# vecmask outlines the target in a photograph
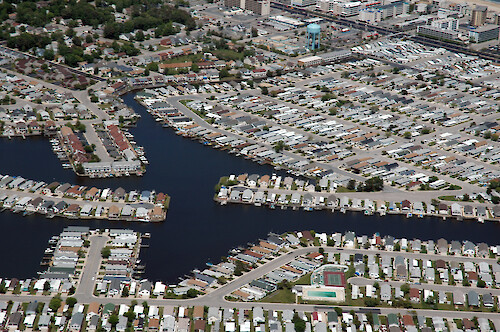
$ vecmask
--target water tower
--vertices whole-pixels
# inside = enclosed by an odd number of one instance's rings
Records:
[[[310,50],[314,50],[319,48],[320,44],[320,32],[321,28],[319,24],[312,23],[307,26],[307,43],[306,47]]]

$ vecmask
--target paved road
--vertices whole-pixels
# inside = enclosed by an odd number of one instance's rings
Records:
[[[449,293],[455,291],[461,291],[464,295],[471,291],[474,291],[481,295],[490,293],[494,296],[500,296],[500,289],[485,288],[471,287],[466,287],[459,285],[455,286],[451,286],[446,284],[411,284],[411,288],[414,288],[422,290],[430,290],[439,292],[442,291]],[[353,277],[348,280],[349,283],[353,285],[357,285],[361,287],[368,285],[372,285],[378,280],[363,278],[365,277]],[[390,280],[386,282],[379,281],[379,284],[387,283],[393,287],[397,287],[406,283],[402,281],[394,281]]]
[[[227,135],[239,138],[247,142],[264,146],[270,149],[274,149],[272,145],[243,136],[236,133],[219,128],[216,128],[209,124],[192,111],[178,101],[188,99],[194,99],[206,101],[202,95],[191,96],[185,96],[169,97],[168,100],[172,105],[188,117],[192,118],[195,123],[202,127]],[[314,162],[314,164],[327,169],[331,169],[338,174],[344,175],[357,180],[365,182],[366,178],[351,173],[328,164]],[[310,160],[297,154],[286,151],[282,151],[283,154],[296,160],[304,160],[309,162]],[[386,187],[384,190],[391,192],[399,190],[391,187]]]
[[[101,253],[102,247],[103,249],[110,238],[104,235],[92,235],[89,239],[91,243],[89,250],[85,259],[85,263],[80,279],[76,292],[76,297],[80,296],[84,297],[89,294],[93,293],[95,282],[97,278],[99,271],[100,264],[102,259]]]
[[[452,190],[430,191],[410,191],[402,193],[398,192],[339,192],[335,193],[325,192],[312,192],[300,190],[265,188],[258,187],[252,188],[240,185],[236,185],[233,187],[244,188],[248,188],[255,191],[263,191],[268,192],[268,194],[274,193],[280,195],[290,195],[296,193],[298,193],[302,195],[309,194],[315,197],[319,196],[326,197],[330,195],[334,195],[338,198],[345,196],[349,198],[370,199],[374,201],[378,200],[398,202],[407,199],[413,202],[423,202],[427,204],[431,203],[432,199],[436,199],[441,196],[452,196],[459,195],[463,191]],[[456,202],[462,205],[481,206],[492,207],[494,204],[487,204],[476,202]],[[436,216],[440,217],[444,216],[436,214]],[[360,206],[359,210],[364,210]]]
[[[234,281],[223,286],[209,294],[195,299],[177,300],[153,299],[145,299],[149,305],[155,305],[164,306],[168,305],[181,306],[203,305],[227,308],[249,309],[258,306],[266,310],[294,310],[310,312],[315,311],[333,311],[333,305],[285,304],[272,303],[232,302],[226,301],[223,297],[240,287],[301,255],[317,251],[319,247],[305,247],[285,254],[245,274]],[[442,311],[415,309],[380,308],[374,308],[384,315],[389,313],[412,314],[424,315],[430,317],[436,316],[454,318],[471,318],[475,316],[479,318],[498,319],[498,313],[453,311]],[[95,274],[99,264],[95,262],[85,268],[84,284],[79,287],[75,296],[80,303],[97,302],[103,304],[110,303],[117,304],[129,304],[134,298],[95,298],[92,293],[82,290],[93,288],[92,274]],[[496,262],[491,259],[434,255],[402,252],[388,252],[360,249],[350,249],[326,247],[324,252],[370,253],[384,253],[390,255],[401,255],[405,257],[434,259],[439,258],[446,260],[453,260],[457,259],[479,261]],[[40,302],[48,302],[50,297],[38,295],[34,296],[24,295],[20,296],[0,294],[0,300],[9,300],[25,302],[36,300]],[[99,254],[105,240],[100,238],[93,238],[89,258]],[[365,307],[340,306],[344,311],[357,310]],[[488,292],[492,289],[483,289]]]

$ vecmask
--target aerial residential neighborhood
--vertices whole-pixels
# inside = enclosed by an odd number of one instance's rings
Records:
[[[318,332],[343,331],[500,331],[500,244],[497,236],[500,217],[500,6],[495,0],[381,0],[248,0],[36,1],[0,2],[0,219],[5,236],[0,244],[0,329],[14,331]]]

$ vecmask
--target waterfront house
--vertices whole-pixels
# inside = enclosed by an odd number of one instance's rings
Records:
[[[54,204],[54,201],[48,200],[44,202],[38,207],[37,211],[44,214],[47,214],[51,208]]]
[[[111,219],[116,219],[118,218],[120,214],[120,210],[118,206],[114,205],[113,205],[109,207],[108,214],[108,218]]]
[[[242,202],[251,202],[251,201],[253,197],[253,191],[249,189],[245,189],[243,192],[242,197]]]
[[[457,203],[453,203],[451,206],[451,214],[454,216],[462,216],[462,207],[461,205]]]
[[[269,175],[263,175],[258,181],[260,187],[267,188],[270,182],[270,178]]]
[[[68,206],[68,204],[64,201],[60,201],[51,208],[54,213],[62,213]]]
[[[485,258],[489,256],[489,249],[487,244],[482,242],[483,243],[479,243],[477,247],[477,252],[478,256]]]
[[[85,194],[85,199],[90,200],[94,200],[97,196],[100,190],[95,187],[91,187]]]
[[[448,252],[448,243],[446,239],[440,238],[437,242],[437,246],[438,252],[442,255],[446,255]]]
[[[71,184],[67,183],[66,183],[57,187],[54,192],[59,195],[64,195],[66,191],[70,188],[71,188]]]
[[[116,189],[113,194],[113,201],[118,201],[123,200],[125,199],[125,195],[126,193],[124,189],[120,187]]]
[[[152,283],[150,281],[144,280],[146,281],[141,282],[140,289],[138,293],[139,296],[143,298],[147,298],[150,296],[152,287]]]
[[[438,206],[438,213],[443,215],[447,215],[448,213],[448,205],[444,203],[440,203]]]
[[[74,216],[78,215],[80,208],[81,207],[77,204],[72,204],[67,207],[65,213],[64,211],[64,215],[70,216]]]
[[[473,217],[474,215],[474,207],[473,207],[470,205],[465,205],[464,208],[464,216],[467,217]]]
[[[462,246],[459,241],[453,240],[450,245],[450,250],[449,250],[451,254],[457,255],[461,254],[462,248]]]
[[[468,241],[465,241],[463,245],[463,254],[467,256],[472,257],[475,255],[475,246],[472,242]]]

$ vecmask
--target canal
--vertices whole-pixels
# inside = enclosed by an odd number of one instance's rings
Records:
[[[144,176],[110,179],[89,179],[76,177],[72,171],[63,169],[59,161],[52,152],[48,140],[42,138],[0,140],[0,174],[18,175],[35,180],[66,182],[90,186],[144,190],[161,191],[173,196],[166,222],[157,224],[134,223],[87,220],[79,222],[57,218],[49,219],[36,215],[26,217],[8,212],[0,213],[0,222],[4,236],[0,242],[0,277],[28,278],[36,275],[40,260],[49,238],[57,234],[67,225],[86,225],[92,228],[128,227],[138,231],[151,233],[150,247],[142,258],[146,265],[146,277],[154,281],[163,280],[172,283],[195,268],[203,269],[207,261],[216,262],[232,248],[255,241],[270,232],[282,232],[296,230],[313,229],[320,232],[344,232],[350,229],[358,234],[371,234],[378,232],[399,237],[429,239],[444,238],[496,244],[500,225],[495,223],[478,224],[474,222],[444,221],[438,218],[408,219],[401,216],[365,216],[361,213],[350,213],[344,214],[321,211],[310,212],[286,210],[270,210],[266,208],[241,205],[219,206],[213,202],[214,187],[220,177],[229,174],[251,173],[270,174],[275,171],[269,166],[262,165],[211,148],[194,141],[177,136],[171,129],[163,128],[129,94],[124,96],[124,101],[142,116],[136,128],[131,129],[137,143],[145,147],[146,155],[150,163]]]

